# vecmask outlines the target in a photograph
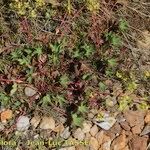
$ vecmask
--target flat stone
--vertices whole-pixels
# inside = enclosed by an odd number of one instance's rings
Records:
[[[54,132],[61,133],[65,130],[63,129],[65,129],[63,124],[62,123],[60,124],[56,127],[54,128]]]
[[[111,139],[106,133],[105,131],[103,137],[103,142],[101,143],[105,143],[111,140]]]
[[[116,105],[117,102],[116,97],[107,96],[106,99],[106,106],[110,107],[114,107],[112,106]]]
[[[148,138],[136,136],[136,137],[133,138],[130,144],[130,149],[135,150],[146,150],[147,148],[147,142]]]
[[[77,145],[79,146],[76,146],[76,150],[87,150],[85,146],[81,145]]]
[[[144,120],[146,124],[147,123],[150,123],[150,111],[148,111]]]
[[[122,113],[121,113],[117,115],[116,118],[117,122],[120,123],[125,121],[126,120],[123,115]]]
[[[132,128],[132,133],[135,134],[140,134],[142,130],[141,125],[137,125],[133,127]],[[142,127],[143,127],[143,126],[142,125]]]
[[[91,150],[98,150],[99,146],[97,139],[93,137],[91,137],[89,143]]]
[[[62,138],[67,139],[68,139],[71,134],[69,130],[69,127],[66,127],[62,133],[60,135]]]
[[[89,113],[88,116],[89,119],[93,119],[94,118],[94,114],[93,113]]]
[[[114,117],[108,117],[104,118],[104,121],[102,122],[96,122],[94,123],[103,129],[106,130],[108,130],[115,124],[116,120]]]
[[[130,150],[128,146],[128,145],[122,150]]]
[[[102,150],[111,150],[111,140],[109,140],[109,141],[104,143],[102,146]]]
[[[88,133],[85,133],[85,140],[89,141],[90,137],[91,139],[91,135],[88,131]]]
[[[76,150],[75,146],[70,146],[72,147],[68,147],[67,150]]]
[[[102,145],[104,136],[104,131],[102,131],[104,130],[100,131],[96,134],[96,138],[99,144],[99,146]]]
[[[43,129],[47,129],[45,130],[49,129],[54,130],[55,126],[55,119],[54,121],[53,117],[43,117],[43,118],[40,124],[40,128]]]
[[[140,124],[142,127],[144,125],[144,121],[145,111],[133,111],[129,110],[124,112],[124,116],[127,122],[129,123],[130,127],[133,127]]]
[[[134,136],[132,132],[130,131],[126,131],[125,133],[127,137],[127,141],[130,141],[133,137]]]
[[[127,143],[126,134],[125,136],[125,131],[123,130],[121,135],[116,138],[113,142],[112,145],[112,149],[115,150],[121,150],[125,148]]]
[[[76,150],[75,147],[76,146],[70,146],[72,147],[61,148],[58,150]]]
[[[121,133],[121,129],[120,124],[116,122],[114,125],[108,132],[114,133],[116,136],[116,134],[120,134]]]
[[[131,128],[130,127],[128,123],[129,122],[123,121],[125,122],[120,122],[121,127],[125,130],[128,131],[130,131]]]
[[[35,128],[39,125],[39,124],[41,120],[41,117],[39,116],[34,116],[31,120],[30,122],[34,129]]]
[[[98,110],[96,109],[91,109],[90,112],[94,115],[96,115],[98,112]]]
[[[91,127],[92,127],[91,123],[85,122],[83,122],[83,125],[82,132],[86,133],[90,132]]]
[[[107,136],[112,140],[113,140],[119,135],[112,132],[106,131],[105,132],[106,137]]]
[[[34,96],[37,92],[34,88],[28,87],[26,87],[25,90],[25,95],[29,97],[30,97]]]
[[[27,130],[30,126],[30,122],[29,121],[30,119],[26,116],[20,116],[17,121],[17,125],[16,123],[17,129],[19,131],[23,131]]]
[[[90,133],[93,137],[97,134],[99,129],[98,129],[97,125],[95,125],[91,128]]]
[[[78,139],[76,140],[82,140],[80,141],[84,140],[85,136],[85,133],[80,129],[82,128],[78,128],[73,134],[74,138]]]

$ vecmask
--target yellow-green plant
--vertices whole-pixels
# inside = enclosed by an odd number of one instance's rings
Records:
[[[128,108],[132,101],[132,97],[131,99],[128,95],[125,95],[121,97],[119,103],[119,110],[122,111]]]
[[[71,0],[68,0],[68,6],[67,4],[68,13],[71,14],[71,9],[72,5],[71,4]]]
[[[148,110],[150,107],[147,103],[143,101],[144,102],[142,102],[138,105],[138,109],[141,110]]]
[[[137,85],[138,86],[136,82],[134,81],[130,81],[132,82],[128,82],[127,85],[127,90],[131,92],[132,92],[137,89]]]
[[[14,0],[10,3],[10,8],[11,8],[17,12],[19,16],[20,15],[22,16],[27,15],[31,17],[34,18],[37,16],[37,11],[40,7],[40,9],[44,9],[45,4],[46,6],[46,1],[44,0],[35,0],[35,2],[28,0],[24,1]]]
[[[100,4],[99,0],[86,0],[87,5],[87,9],[94,13],[98,11],[100,8]]]

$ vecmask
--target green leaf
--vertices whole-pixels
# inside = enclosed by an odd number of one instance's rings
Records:
[[[82,102],[80,106],[78,107],[78,111],[81,113],[86,113],[88,111],[88,107]]]
[[[91,76],[91,74],[89,73],[85,74],[82,76],[83,81],[84,80],[88,80]]]
[[[17,107],[21,105],[21,102],[20,101],[16,101],[14,104],[16,108]]]
[[[104,92],[107,88],[107,87],[104,83],[100,82],[99,83],[99,89]]]
[[[64,97],[60,95],[57,95],[56,97],[55,104],[58,105],[58,103],[60,107],[63,107],[65,105],[63,104],[67,102],[66,101]]]
[[[106,71],[105,71],[107,76],[110,77],[112,77],[114,73],[115,72],[111,69],[109,68],[108,67]]]
[[[122,41],[120,36],[119,36],[116,34],[112,32],[107,33],[105,34],[106,40],[110,42],[112,45],[112,46],[117,47],[121,46]]]
[[[42,106],[47,106],[48,104],[52,104],[52,100],[49,94],[47,94],[47,95],[43,97],[41,102],[42,104]]]
[[[113,58],[108,60],[108,65],[111,67],[113,67],[117,65],[117,63],[116,59]]]
[[[8,106],[10,101],[10,97],[9,97],[5,94],[4,93],[0,93],[0,98],[1,106]]]
[[[124,32],[125,31],[127,30],[129,25],[128,26],[128,22],[124,19],[120,19],[119,24],[119,29]]]
[[[35,47],[34,53],[33,51],[32,56],[38,55],[39,57],[42,53],[42,48],[40,47],[36,48]]]
[[[57,43],[53,44],[55,45],[50,44],[51,49],[53,53],[54,54],[59,55],[62,51],[61,44]]]
[[[91,46],[93,45],[89,45],[86,43],[82,46],[80,47],[83,48],[85,52],[84,56],[85,55],[87,57],[91,56],[93,54],[94,50],[95,49]]]
[[[82,56],[82,52],[81,54],[79,50],[77,50],[73,52],[73,57],[76,58],[81,58]]]
[[[15,83],[14,83],[10,92],[10,96],[11,96],[17,91],[18,85]]]
[[[34,71],[34,67],[31,67],[26,70],[27,75],[26,73],[27,80],[30,84],[31,83],[33,79],[32,74],[33,76]]]
[[[70,81],[67,75],[65,73],[62,77],[61,75],[60,82],[60,83],[63,87],[67,88],[68,84],[69,80]]]
[[[76,113],[72,114],[73,124],[73,125],[81,127],[82,124],[84,119],[81,117],[79,117]]]

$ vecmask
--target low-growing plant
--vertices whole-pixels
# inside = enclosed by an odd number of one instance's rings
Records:
[[[65,106],[63,105],[67,103],[67,102],[64,97],[63,95],[59,95],[57,94],[56,96],[52,94],[48,93],[50,94],[47,94],[41,99],[40,104],[42,104],[43,108],[44,106],[53,105],[63,108]]]
[[[111,67],[115,67],[117,64],[117,60],[114,58],[110,58],[112,59],[108,59],[108,66]]]
[[[67,102],[63,95],[57,95],[54,97],[52,98],[55,99],[55,104],[56,106],[60,106],[61,108],[65,105],[64,104],[68,103]]]
[[[91,56],[94,52],[94,47],[91,45],[86,43],[85,42],[83,46],[81,46],[81,49],[85,50],[84,51],[84,56],[87,57]]]
[[[129,26],[127,21],[125,19],[121,18],[119,21],[119,27],[120,31],[124,32],[128,29],[128,25]]]
[[[137,89],[138,85],[135,81],[129,81],[131,82],[127,82],[126,85],[126,89],[131,92],[133,92]]]
[[[52,105],[52,99],[50,94],[46,94],[42,99],[40,102],[40,105],[41,103],[43,107],[46,106],[50,105],[51,103]]]
[[[86,0],[87,8],[89,10],[94,13],[98,12],[98,11],[100,8],[100,2],[97,0]]]
[[[70,80],[67,74],[65,74],[61,76],[60,79],[60,83],[63,87],[67,88],[68,84]]]
[[[138,110],[148,110],[150,108],[150,104],[149,106],[148,103],[144,101],[142,102],[141,103],[137,105]]]
[[[76,113],[75,113],[73,114],[72,115],[72,125],[74,126],[81,127],[84,120],[84,118],[83,117],[79,117],[81,116]]]
[[[71,4],[71,0],[68,0],[67,9],[69,14],[71,14],[72,5]]]
[[[12,88],[10,92],[10,96],[14,95],[16,92],[18,88],[17,82],[16,84],[15,82],[12,86]]]
[[[85,43],[81,44],[78,43],[75,50],[73,50],[72,54],[74,58],[80,58],[78,59],[88,58],[92,56],[94,54],[95,50],[94,45],[88,43],[88,45],[85,41]]]
[[[99,85],[98,83],[100,91],[104,92],[107,88],[107,87],[103,82],[99,82]]]
[[[11,100],[9,96],[7,94],[0,92],[0,100],[1,106],[5,107],[9,105],[10,104],[10,100]]]
[[[30,67],[26,69],[26,77],[28,82],[31,83],[32,83],[33,79],[33,75],[34,71],[35,68],[31,66]]]
[[[18,62],[19,64],[30,68],[31,67],[32,59],[33,57],[37,57],[41,55],[42,53],[42,48],[38,47],[36,48],[31,48],[17,49],[11,53],[11,59],[14,61]]]
[[[88,112],[88,108],[83,101],[79,107],[78,105],[78,112],[82,114],[87,113]]]
[[[64,50],[65,42],[65,38],[63,41],[52,44],[49,45],[51,49],[52,53],[52,54],[49,55],[49,59],[52,64],[52,65],[57,66],[59,65],[60,58],[60,54],[62,54]]]
[[[119,101],[119,110],[122,111],[128,108],[129,108],[130,105],[132,101],[132,97],[131,99],[128,95],[125,95],[121,97]]]
[[[83,75],[82,78],[84,80],[88,80],[92,78],[92,74],[91,73],[87,73]]]
[[[117,48],[121,46],[122,45],[122,41],[120,36],[115,33],[111,31],[105,34],[105,36],[107,41],[115,48]]]

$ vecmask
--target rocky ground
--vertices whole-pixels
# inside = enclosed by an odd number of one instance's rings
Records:
[[[44,116],[42,117],[35,115],[31,120],[26,116],[20,116],[18,120],[17,127],[16,135],[19,135],[19,131],[24,131],[24,134],[21,134],[20,141],[18,138],[19,145],[18,143],[18,148],[33,149],[38,146],[40,148],[44,150],[48,150],[49,149],[54,150],[58,149],[63,150],[147,150],[150,148],[148,144],[150,139],[149,140],[150,126],[150,111],[139,111],[127,110],[120,114],[115,113],[111,114],[108,112],[103,112],[106,116],[104,120],[100,122],[96,122],[97,118],[95,117],[100,112],[97,110],[91,110],[88,116],[88,120],[84,121],[82,127],[71,130],[70,126],[65,126],[65,122],[66,118],[62,118],[60,123],[52,117],[48,117]],[[24,141],[26,137],[31,137],[30,141],[21,142],[21,138]],[[36,140],[40,138],[42,140]],[[29,128],[33,130],[28,130]],[[44,145],[47,144],[47,146]]]

